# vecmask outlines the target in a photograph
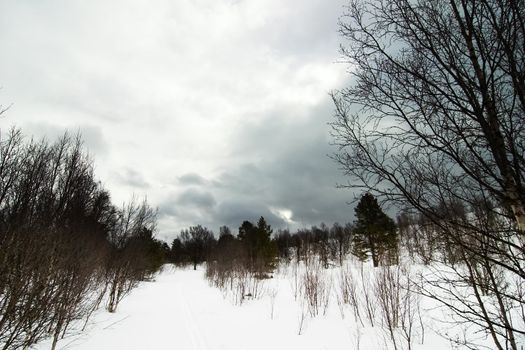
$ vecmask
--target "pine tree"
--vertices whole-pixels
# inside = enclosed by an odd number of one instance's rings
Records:
[[[271,236],[273,232],[273,230],[269,224],[265,220],[262,216],[261,216],[257,224],[257,229],[259,240],[258,255],[258,260],[259,270],[264,273],[274,268],[274,260],[277,255],[277,247],[276,242],[272,240]]]
[[[380,262],[388,264],[397,262],[397,248],[398,238],[397,229],[394,221],[383,212],[375,197],[369,193],[365,193],[360,200],[355,210],[356,219],[354,233],[352,241],[353,245],[352,253],[361,260],[366,261],[371,255],[374,267],[378,266]]]
[[[247,252],[250,266],[251,269],[260,273],[264,273],[273,267],[273,261],[277,254],[277,248],[275,242],[271,240],[271,235],[273,231],[270,225],[268,225],[262,216],[255,227],[250,221],[244,221],[239,230],[238,238],[242,243]]]

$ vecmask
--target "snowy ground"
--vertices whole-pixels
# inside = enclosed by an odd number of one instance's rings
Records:
[[[359,327],[352,315],[343,316],[334,299],[326,313],[315,317],[306,317],[300,336],[299,327],[302,312],[300,302],[295,301],[289,277],[285,271],[266,281],[263,294],[259,299],[246,301],[242,306],[234,305],[231,298],[225,295],[219,290],[210,286],[204,277],[204,270],[178,269],[168,266],[151,282],[144,282],[122,301],[116,313],[111,314],[101,310],[94,316],[85,332],[74,332],[59,342],[58,349],[185,349],[192,350],[299,349],[303,350],[316,349],[388,349],[392,348],[385,340],[385,335],[379,327]],[[443,349],[452,347],[448,341],[440,337],[431,329],[426,328],[424,344],[415,343],[412,349]],[[49,349],[49,342],[38,344],[37,349]],[[273,291],[277,291],[275,298],[271,297]],[[272,320],[272,298],[274,307]]]

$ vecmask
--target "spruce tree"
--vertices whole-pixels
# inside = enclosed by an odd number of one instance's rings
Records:
[[[248,221],[244,221],[239,230],[238,238],[242,243],[247,252],[250,268],[253,271],[263,274],[268,270],[273,269],[273,261],[277,254],[277,248],[275,242],[271,240],[271,235],[273,231],[270,225],[266,223],[264,218],[261,216],[256,226]]]
[[[361,260],[366,261],[371,255],[374,267],[378,266],[380,262],[389,264],[397,262],[397,244],[398,240],[397,229],[394,221],[383,212],[375,197],[369,193],[365,193],[360,200],[355,210],[356,219],[354,233],[352,241],[353,245],[352,253]]]

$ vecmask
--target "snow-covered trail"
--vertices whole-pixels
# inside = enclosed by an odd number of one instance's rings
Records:
[[[94,314],[86,332],[73,332],[58,343],[58,349],[71,350],[139,350],[160,349],[195,350],[272,350],[287,349],[316,350],[348,349],[365,350],[392,349],[385,341],[385,333],[378,327],[360,327],[348,309],[343,319],[334,296],[326,315],[320,315],[314,318],[306,317],[300,336],[298,332],[303,307],[301,299],[295,300],[290,277],[287,273],[276,273],[273,278],[264,281],[265,293],[256,300],[248,300],[241,306],[233,305],[231,298],[223,296],[221,291],[208,285],[202,267],[196,271],[165,266],[164,271],[159,274],[154,282],[145,282],[135,289],[121,302],[116,313],[111,314],[102,309]],[[427,329],[425,336],[425,344],[413,343],[415,350],[424,350],[449,348],[450,344]],[[51,340],[37,345],[34,349],[45,350],[50,348]],[[271,316],[272,296],[275,292],[273,320]]]
[[[207,325],[210,321],[203,308],[207,303],[224,302],[223,298],[208,287],[202,275],[203,271],[179,270],[168,267],[165,271],[158,275],[154,282],[144,282],[122,301],[116,313],[110,314],[102,310],[96,314],[86,332],[74,334],[58,343],[59,349],[171,349],[209,350]],[[38,349],[49,349],[47,342],[37,345]]]
[[[348,329],[341,328],[340,320],[326,329],[326,320],[319,329],[315,324],[308,325],[310,331],[298,336],[298,311],[295,304],[286,298],[281,300],[278,294],[275,305],[274,320],[270,319],[270,299],[264,297],[258,300],[250,301],[241,306],[236,306],[217,289],[209,286],[203,275],[204,270],[178,269],[167,267],[165,271],[158,275],[155,281],[143,283],[121,302],[116,313],[110,314],[102,310],[96,314],[86,332],[74,334],[59,342],[58,349],[90,350],[95,349],[172,349],[195,350],[278,349],[287,348],[314,349],[339,349],[343,343],[351,346]],[[45,342],[35,347],[39,349],[49,349],[49,344]]]
[[[203,305],[218,297],[217,301],[222,302],[222,298],[214,293],[202,293],[210,290],[202,276],[202,271],[178,270],[168,268],[156,278],[155,282],[144,282],[122,301],[115,314],[110,314],[102,310],[96,315],[91,323],[90,329],[83,333],[73,335],[59,343],[58,349],[185,349],[206,350],[210,349],[206,339],[207,333],[202,323],[206,316],[200,313],[204,310],[199,305],[199,299],[203,301]],[[45,350],[45,343],[38,347]]]

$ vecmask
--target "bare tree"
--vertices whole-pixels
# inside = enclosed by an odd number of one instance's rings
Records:
[[[180,237],[183,247],[188,254],[193,266],[194,270],[196,270],[197,265],[205,261],[215,243],[215,239],[212,231],[200,225],[197,225],[181,231]]]
[[[470,286],[476,291],[478,273],[472,262],[490,269],[496,268],[511,281],[524,279],[525,177],[525,40],[525,2],[510,0],[416,0],[351,1],[341,21],[340,31],[346,41],[342,49],[343,55],[352,66],[353,86],[332,94],[336,109],[332,135],[340,150],[334,157],[352,179],[348,186],[367,190],[399,205],[421,213],[451,245],[457,247],[462,266],[471,266],[461,280],[471,280]],[[525,334],[524,322],[511,323],[509,310],[520,306],[524,302],[515,291],[502,292],[494,279],[489,288],[495,293],[496,303],[502,305],[496,315],[485,312],[484,298],[478,298],[472,315],[492,338],[496,347],[517,349],[515,334]],[[497,225],[488,226],[470,218],[456,216],[457,202],[470,211],[481,199],[497,204],[487,208],[488,215],[500,218]],[[473,305],[462,299],[463,307],[455,309],[459,315]]]
[[[116,225],[110,236],[110,241],[112,244],[112,251],[106,271],[106,275],[109,292],[107,306],[108,311],[114,312],[122,298],[128,294],[139,282],[144,279],[149,272],[147,268],[147,264],[144,260],[143,247],[137,239],[140,239],[142,235],[153,232],[156,225],[156,211],[149,206],[146,199],[139,203],[134,197],[129,203],[125,204],[119,213]]]
[[[331,242],[333,246],[332,250],[333,252],[333,258],[338,261],[339,266],[343,266],[344,259],[350,250],[352,234],[352,230],[353,228],[351,224],[346,224],[344,227],[335,222],[330,230]]]
[[[128,207],[128,211],[118,211],[111,203],[109,195],[94,178],[92,162],[84,150],[80,136],[72,137],[66,134],[54,143],[46,141],[24,140],[20,131],[13,130],[0,140],[0,350],[27,348],[46,337],[52,338],[51,349],[56,348],[58,341],[63,338],[74,321],[84,319],[86,323],[92,312],[99,306],[107,292],[115,290],[116,301],[121,300],[123,287],[134,286],[137,281],[153,271],[145,243],[154,241],[151,236],[155,223],[154,211],[145,204]],[[113,284],[114,276],[123,276],[115,271],[125,271],[124,278],[117,279],[120,284]]]
[[[311,317],[315,317],[319,315],[321,311],[326,314],[329,303],[332,285],[332,281],[330,277],[323,267],[322,259],[318,259],[321,260],[305,266],[304,272],[301,276],[300,282],[301,284],[301,295],[307,306],[308,312]]]

